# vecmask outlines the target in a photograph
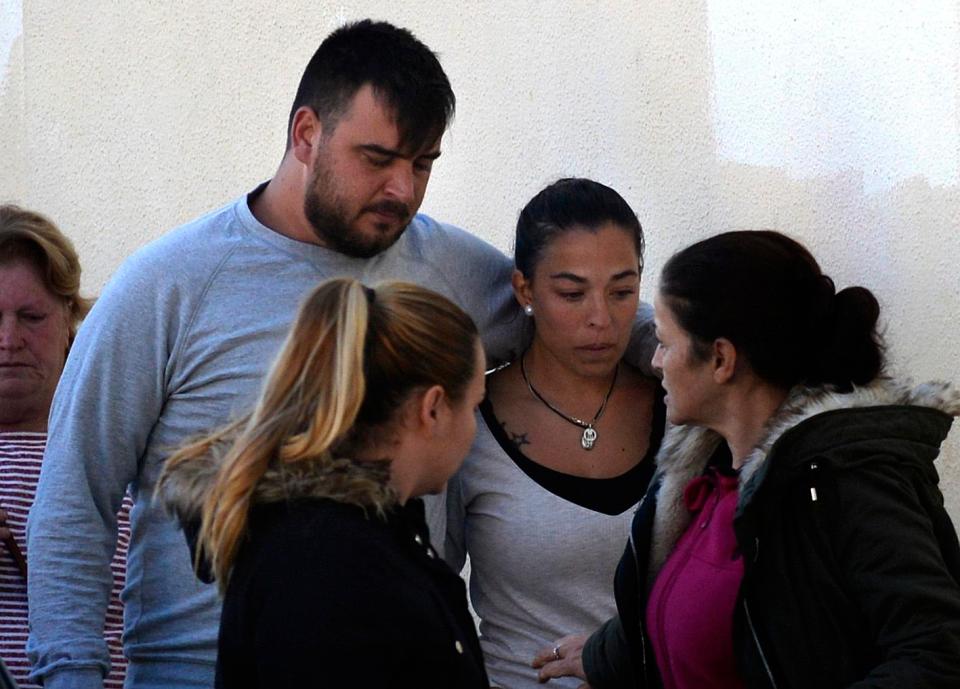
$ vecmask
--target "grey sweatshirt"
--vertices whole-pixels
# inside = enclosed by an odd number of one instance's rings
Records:
[[[391,279],[410,280],[442,293],[464,308],[476,321],[489,354],[506,358],[522,341],[523,322],[510,289],[511,262],[493,247],[458,229],[418,214],[395,245],[372,259],[356,259],[284,237],[260,224],[251,214],[246,197],[173,231],[137,252],[119,269],[82,327],[72,349],[52,407],[48,443],[36,499],[28,524],[30,635],[28,646],[37,677],[49,689],[101,687],[109,656],[100,631],[111,585],[109,564],[116,540],[116,515],[128,484],[135,498],[125,594],[125,649],[130,661],[127,687],[212,687],[220,606],[214,587],[201,584],[193,574],[183,535],[151,498],[157,476],[170,451],[186,439],[216,427],[249,406],[305,292],[327,277],[348,276],[370,283]],[[441,543],[443,504],[435,504],[433,526]]]

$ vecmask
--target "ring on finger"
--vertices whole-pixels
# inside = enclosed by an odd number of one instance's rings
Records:
[[[553,653],[554,659],[558,661],[562,659],[560,652],[560,647],[561,646],[557,645],[553,648]]]

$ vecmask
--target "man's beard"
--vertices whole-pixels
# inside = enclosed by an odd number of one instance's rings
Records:
[[[322,157],[318,157],[314,166],[310,182],[304,197],[304,212],[316,235],[327,248],[350,257],[369,258],[382,252],[394,244],[405,229],[411,213],[407,205],[394,201],[384,200],[362,208],[357,217],[366,212],[378,212],[391,213],[397,216],[397,229],[389,230],[384,226],[381,231],[368,236],[351,226],[348,210],[338,195],[333,173]]]

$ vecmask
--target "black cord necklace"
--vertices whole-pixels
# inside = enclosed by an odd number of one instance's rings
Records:
[[[613,377],[609,389],[593,419],[588,422],[569,415],[560,410],[543,397],[534,387],[527,376],[524,363],[526,352],[520,357],[520,369],[521,375],[531,394],[553,412],[568,422],[584,429],[581,438],[581,445],[584,450],[592,450],[598,438],[598,434],[594,426],[602,416],[613,391],[619,371],[619,361],[615,368]]]

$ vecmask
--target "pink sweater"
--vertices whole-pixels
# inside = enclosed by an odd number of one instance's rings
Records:
[[[724,475],[711,468],[708,474],[691,481],[685,489],[685,503],[692,516],[691,524],[680,539],[655,581],[646,610],[646,620],[653,648],[665,689],[742,689],[744,685],[735,668],[732,635],[733,614],[743,573],[743,562],[736,543],[733,524],[738,494],[738,477]]]

